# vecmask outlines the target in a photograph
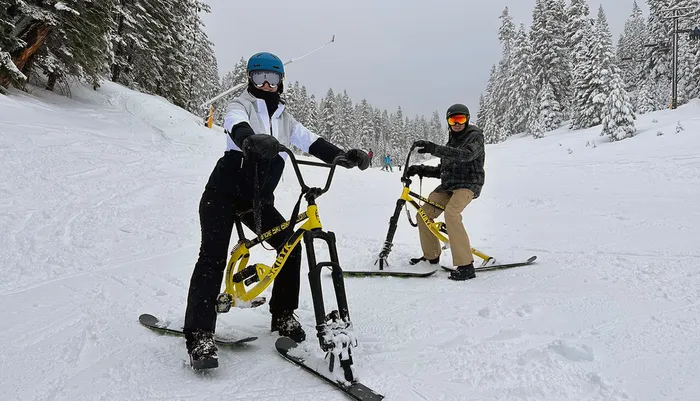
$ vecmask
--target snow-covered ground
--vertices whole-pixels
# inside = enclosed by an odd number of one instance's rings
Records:
[[[536,140],[525,136],[487,147],[487,182],[482,195],[463,214],[474,246],[504,262],[539,255],[537,265],[480,274],[474,281],[452,282],[442,271],[426,279],[346,278],[351,315],[360,341],[354,360],[363,382],[392,400],[700,400],[700,204],[700,101],[679,108],[638,117],[638,137],[613,144],[598,136],[599,128],[570,133],[563,129]],[[107,83],[98,92],[74,86],[72,100],[37,89],[0,96],[0,306],[0,390],[3,400],[344,400],[343,394],[282,359],[274,350],[267,308],[236,310],[219,317],[219,332],[258,335],[260,340],[240,350],[220,349],[220,369],[204,375],[190,370],[182,338],[160,336],[139,325],[136,317],[145,311],[173,321],[182,321],[188,285],[199,244],[198,201],[209,174],[226,143],[220,131],[203,128],[201,119],[158,99]],[[372,268],[400,190],[399,174],[372,170],[338,170],[330,192],[318,200],[324,228],[337,233],[341,264],[348,270]],[[408,258],[420,254],[417,232],[402,218],[390,260],[397,269]],[[276,199],[283,214],[290,214],[299,188],[289,167]],[[299,316],[315,345],[313,310],[307,282],[303,281]],[[323,183],[326,169],[303,168],[310,182]],[[270,263],[274,254],[257,247],[252,257]],[[432,180],[423,182],[423,194],[437,183]],[[686,130],[676,134],[678,120]]]

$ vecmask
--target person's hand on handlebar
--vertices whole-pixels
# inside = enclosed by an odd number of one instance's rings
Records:
[[[431,154],[431,155],[435,153],[437,146],[436,144],[430,141],[424,140],[419,140],[415,142],[414,143],[414,147],[418,148],[417,152],[421,154],[425,154],[426,153]]]
[[[421,178],[423,178],[424,172],[424,166],[422,165],[413,165],[409,166],[405,173],[408,178],[413,177],[411,176],[417,175]]]
[[[274,136],[267,134],[255,134],[246,138],[242,143],[244,156],[245,158],[249,158],[254,155],[266,159],[273,159],[281,150],[280,144]]]
[[[341,166],[349,169],[350,168],[357,167],[361,170],[366,170],[369,166],[369,157],[366,152],[360,149],[351,149],[346,152],[342,157],[346,160],[339,160],[337,164]]]

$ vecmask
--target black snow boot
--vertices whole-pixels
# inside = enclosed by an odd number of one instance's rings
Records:
[[[423,256],[419,258],[414,258],[410,259],[409,264],[411,265],[415,265],[423,261],[427,261],[431,264],[438,264],[440,259],[439,257],[434,259],[427,259]]]
[[[278,331],[280,336],[288,337],[298,343],[304,342],[306,335],[299,321],[295,317],[292,311],[283,311],[281,312],[272,314],[271,329],[272,332]]]
[[[198,330],[196,330],[191,333],[186,334],[186,344],[190,359],[191,367],[197,370],[216,368],[218,367],[217,347],[213,337],[213,332]]]
[[[460,281],[471,279],[476,277],[475,270],[473,263],[468,264],[470,265],[458,266],[455,271],[451,272],[449,278],[453,280]]]

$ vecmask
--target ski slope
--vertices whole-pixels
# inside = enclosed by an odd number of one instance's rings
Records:
[[[700,247],[700,100],[673,111],[662,111],[637,117],[638,137],[613,144],[598,136],[599,128],[574,132],[561,129],[537,140],[525,136],[487,147],[487,181],[482,194],[463,214],[474,246],[506,263],[538,254],[537,265],[485,273],[468,282],[453,282],[442,271],[424,279],[346,278],[349,306],[360,343],[354,362],[364,384],[396,401],[443,400],[700,400]],[[340,392],[282,359],[274,349],[267,308],[237,309],[218,318],[219,333],[260,336],[257,341],[240,350],[220,349],[220,369],[204,374],[190,370],[183,338],[160,336],[139,325],[138,314],[146,312],[176,322],[182,322],[191,270],[197,258],[199,240],[198,201],[210,171],[226,146],[222,132],[202,127],[202,120],[158,98],[130,91],[107,81],[99,91],[74,86],[72,100],[36,88],[0,97],[0,306],[0,391],[3,400],[346,400]],[[375,170],[338,170],[330,191],[318,200],[323,227],[337,234],[340,261],[346,270],[372,268],[401,189],[399,174]],[[390,260],[394,269],[420,253],[417,231],[402,217]],[[296,200],[298,188],[292,169],[287,168],[277,196],[278,206],[286,216]],[[312,304],[305,277],[298,315],[307,332],[309,349],[316,347]],[[302,168],[309,182],[323,184],[326,169]],[[252,253],[254,259],[271,264],[274,254],[257,246]],[[327,305],[331,305],[330,276],[324,276]],[[425,195],[438,181],[426,179],[421,189]],[[686,130],[676,134],[678,120]],[[442,264],[451,264],[448,252]]]

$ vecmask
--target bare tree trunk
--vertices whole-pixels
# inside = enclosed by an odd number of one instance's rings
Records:
[[[27,44],[24,48],[13,53],[13,61],[19,70],[26,74],[25,67],[31,59],[44,43],[49,34],[50,34],[51,28],[46,22],[40,22],[36,21],[30,25],[25,35],[22,35],[24,40]]]

